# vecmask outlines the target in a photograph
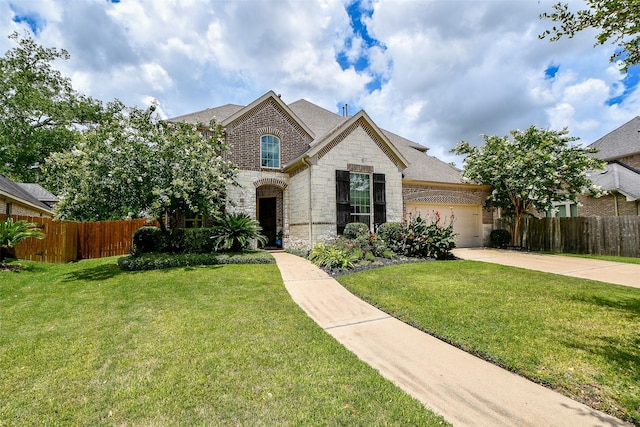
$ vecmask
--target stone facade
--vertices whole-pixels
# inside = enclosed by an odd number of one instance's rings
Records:
[[[400,191],[392,191],[402,187],[402,175],[397,166],[372,138],[363,123],[358,123],[345,135],[340,135],[326,145],[332,148],[323,150],[311,160],[311,166],[300,171],[291,177],[291,192],[297,195],[290,203],[291,207],[290,215],[291,223],[289,231],[290,243],[297,247],[308,245],[310,234],[312,241],[329,241],[337,237],[336,209],[336,170],[368,171],[385,175],[386,189],[386,209],[387,221],[399,222],[402,217],[402,195]]]

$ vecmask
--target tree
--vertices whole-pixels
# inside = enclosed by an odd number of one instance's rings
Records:
[[[611,62],[622,60],[622,70],[626,72],[630,66],[640,64],[640,9],[637,0],[584,0],[588,8],[574,13],[569,10],[568,4],[557,3],[553,6],[554,12],[541,14],[540,18],[549,19],[560,24],[538,36],[542,39],[550,35],[550,41],[556,41],[565,36],[572,38],[579,32],[589,28],[595,28],[601,30],[597,37],[597,45],[602,45],[609,41],[616,44],[619,48],[610,58]]]
[[[0,263],[4,261],[4,254],[6,249],[14,247],[18,243],[28,238],[44,239],[45,235],[36,225],[23,220],[14,222],[13,218],[9,217],[4,221],[0,223]]]
[[[466,155],[463,175],[466,179],[491,186],[493,189],[486,202],[487,207],[501,208],[504,215],[512,217],[512,239],[517,243],[520,219],[527,213],[533,211],[544,212],[552,210],[554,202],[575,201],[578,194],[587,189],[597,195],[601,193],[586,176],[587,170],[596,170],[604,167],[604,162],[588,155],[596,151],[571,144],[579,138],[569,137],[566,129],[559,131],[541,129],[531,126],[526,131],[516,130],[510,131],[511,137],[482,136],[486,143],[480,148],[471,146],[468,142],[462,141],[452,150],[455,154]]]
[[[42,175],[39,167],[50,153],[67,149],[79,140],[80,132],[77,126],[85,126],[100,119],[102,111],[102,103],[81,95],[73,90],[70,80],[53,68],[53,62],[59,59],[68,60],[70,55],[62,49],[40,47],[31,37],[21,38],[16,32],[8,37],[18,43],[17,47],[8,51],[0,60],[0,172],[16,180],[24,182],[42,182]]]
[[[228,148],[224,139],[223,130],[215,121],[206,129],[210,137],[204,139],[199,127],[185,123],[170,123],[158,120],[153,114],[153,107],[146,110],[125,107],[119,101],[108,105],[112,119],[84,134],[80,142],[69,150],[51,155],[47,160],[45,168],[50,186],[55,189],[61,200],[56,206],[58,218],[77,220],[107,220],[143,217],[157,218],[163,230],[167,217],[171,227],[175,226],[179,213],[190,212],[212,217],[220,213],[226,202],[227,186],[235,184],[236,167],[222,157]]]

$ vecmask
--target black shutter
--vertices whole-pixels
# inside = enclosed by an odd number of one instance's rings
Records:
[[[386,195],[385,174],[378,174],[374,173],[373,176],[374,208],[374,230],[376,230],[379,225],[386,222]]]
[[[337,234],[343,234],[346,224],[350,222],[350,175],[349,171],[336,170],[336,214]]]

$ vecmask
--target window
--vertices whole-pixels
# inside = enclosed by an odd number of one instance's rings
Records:
[[[350,206],[351,222],[359,222],[370,225],[371,207],[370,177],[369,174],[357,173],[350,173]]]
[[[7,216],[11,215],[12,211],[12,203],[10,202],[6,202],[5,212]]]
[[[280,139],[275,136],[271,135],[265,135],[261,137],[261,167],[270,168],[280,168]]]
[[[374,228],[386,221],[386,190],[384,174],[352,173],[348,171],[336,170],[336,217],[337,233],[342,234],[347,223],[356,222],[361,222],[371,226],[373,213],[373,224]]]
[[[576,203],[568,202],[554,202],[554,210],[546,212],[546,217],[550,218],[553,217],[578,217],[578,206]]]

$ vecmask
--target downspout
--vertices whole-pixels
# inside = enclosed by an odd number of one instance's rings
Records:
[[[309,249],[313,248],[313,229],[312,222],[313,218],[312,213],[312,183],[311,164],[308,160],[308,157],[302,157],[302,161],[308,168],[309,173],[308,188],[309,195],[308,200],[309,198],[308,215],[308,222],[309,244]]]
[[[612,194],[614,198],[614,206],[615,216],[619,216],[618,200],[617,195],[618,197],[618,193],[616,192],[612,192]]]

